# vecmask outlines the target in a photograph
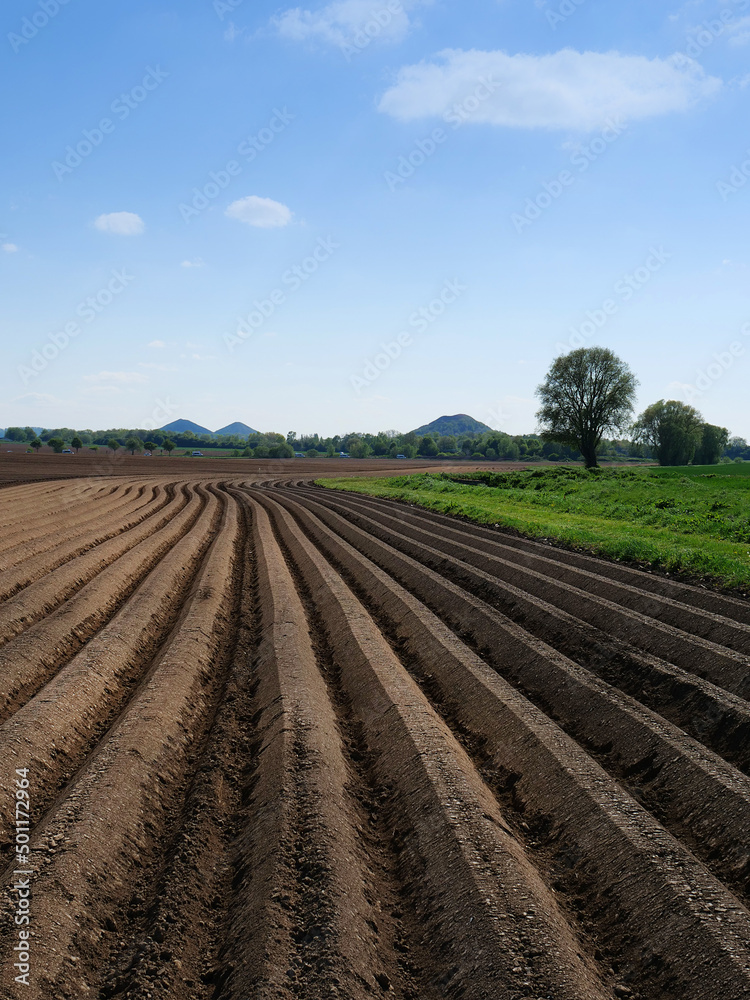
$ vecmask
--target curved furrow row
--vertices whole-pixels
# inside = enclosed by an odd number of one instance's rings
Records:
[[[106,541],[88,548],[84,553],[49,571],[0,604],[0,646],[41,620],[60,608],[104,570],[141,542],[155,533],[184,510],[186,515],[179,518],[181,524],[192,515],[196,516],[205,500],[200,494],[186,488],[171,497],[160,497],[152,510],[144,513],[135,524],[115,533]]]
[[[13,593],[12,580],[38,579],[39,567],[46,564],[57,565],[116,533],[123,530],[125,524],[135,523],[140,519],[142,511],[154,503],[163,493],[163,487],[152,486],[146,491],[139,491],[126,497],[121,497],[114,503],[99,504],[91,509],[81,519],[78,525],[71,525],[54,516],[50,520],[47,533],[35,540],[24,540],[6,553],[7,557],[0,557],[0,577],[2,589],[0,593]]]
[[[457,530],[467,538],[514,549],[521,555],[538,555],[552,560],[561,567],[574,567],[641,590],[739,622],[750,624],[750,603],[703,587],[674,580],[661,573],[653,573],[552,544],[547,541],[538,541],[470,521],[434,512],[404,502],[347,492],[337,496],[344,496],[352,502],[379,508],[384,511],[423,521],[434,529],[450,531]],[[299,484],[304,488],[311,489],[318,495],[332,492],[319,487],[312,487],[310,481]]]
[[[198,519],[206,503],[205,493],[192,489],[174,498],[155,523],[146,522],[133,531],[133,537],[108,553],[109,559],[100,573],[58,608],[0,649],[0,722],[4,720],[26,702],[100,629],[125,602],[170,549],[186,535]]]
[[[247,825],[237,842],[238,861],[227,951],[234,965],[229,990],[232,995],[284,995],[286,989],[315,997],[324,995],[333,982],[346,998],[364,998],[380,991],[377,977],[396,983],[397,971],[387,958],[394,955],[391,942],[379,951],[378,926],[385,921],[370,897],[366,864],[354,824],[355,813],[346,788],[349,778],[334,711],[316,660],[302,603],[275,541],[266,511],[254,506],[253,513],[260,620],[260,641],[254,665],[258,711],[256,737],[257,766],[245,812]]]
[[[601,562],[596,570],[568,564],[550,554],[526,549],[521,550],[505,543],[502,537],[474,539],[459,527],[452,527],[442,524],[432,524],[408,512],[398,511],[399,516],[387,515],[386,523],[398,524],[400,529],[404,523],[412,525],[421,537],[436,545],[436,539],[446,545],[445,550],[469,561],[478,555],[484,562],[484,568],[508,580],[514,580],[510,573],[518,568],[529,571],[527,589],[534,588],[537,593],[552,577],[558,585],[565,584],[565,588],[574,598],[583,591],[649,618],[741,653],[750,653],[750,625],[714,611],[703,610],[686,604],[674,597],[646,591],[636,584],[610,578],[606,573],[609,564]],[[367,503],[366,499],[359,506],[384,513],[381,508]]]
[[[161,643],[167,641],[188,588],[214,535],[220,505],[216,495],[211,493],[205,510],[195,525],[168,553],[103,629],[21,708],[0,726],[0,759],[31,768],[36,775],[35,796],[38,807],[45,809],[62,784],[73,774],[138,682],[149,669]]]
[[[548,635],[551,621],[557,619],[561,632],[585,634],[589,629],[590,641],[606,642],[609,634],[615,630],[619,639],[696,674],[741,697],[750,697],[750,657],[624,608],[579,590],[558,583],[553,578],[500,561],[495,557],[442,539],[434,533],[425,533],[386,515],[367,513],[352,509],[347,497],[330,501],[346,511],[349,518],[377,537],[396,543],[400,549],[484,599],[489,598],[495,606],[537,635]]]
[[[156,487],[153,496],[147,503],[139,504],[132,512],[108,513],[91,525],[88,533],[64,539],[41,554],[31,555],[23,564],[0,573],[0,599],[7,602],[21,591],[20,600],[21,604],[29,597],[31,585],[43,580],[61,567],[75,561],[75,575],[80,578],[80,586],[87,581],[87,572],[89,567],[97,564],[106,548],[105,543],[126,535],[142,523],[172,504],[179,488],[183,495],[187,488],[183,483]],[[117,549],[117,540],[108,548]]]
[[[36,1000],[96,995],[106,961],[118,945],[109,931],[111,914],[126,903],[140,877],[144,859],[158,856],[159,841],[166,829],[169,814],[179,813],[189,772],[191,750],[210,721],[215,661],[227,636],[232,599],[233,568],[240,534],[235,502],[228,501],[221,530],[208,555],[179,622],[136,695],[79,772],[52,814],[38,826],[30,845],[39,870],[34,879],[36,976],[24,995]],[[0,967],[0,976],[8,992],[13,981],[12,959],[6,955]],[[17,742],[11,751],[11,765],[21,766],[26,748]],[[34,774],[41,777],[41,768],[29,762]]]
[[[745,895],[750,887],[750,855],[738,847],[750,829],[750,779],[642,705],[597,679],[586,670],[535,639],[487,605],[460,590],[414,560],[349,525],[317,503],[306,499],[300,502],[319,516],[324,524],[312,522],[316,543],[335,548],[337,536],[341,552],[348,556],[347,571],[352,572],[351,554],[346,552],[346,539],[432,608],[440,617],[481,651],[484,658],[545,711],[619,779],[677,835],[698,851],[715,873]],[[287,505],[291,499],[280,496],[279,501]]]
[[[547,602],[529,601],[521,594],[522,603],[511,600],[501,601],[491,592],[490,597],[494,606],[529,631],[579,664],[588,668],[608,683],[619,688],[689,733],[695,738],[750,775],[750,706],[746,700],[689,671],[639,650],[606,630],[595,629]],[[296,493],[342,512],[351,520],[350,507],[341,501],[343,495],[320,490],[310,491],[300,490]],[[466,579],[459,581],[481,597],[488,596],[481,586],[474,589]],[[432,563],[438,571],[443,572],[442,563]]]
[[[426,680],[439,687],[442,700],[451,704],[463,728],[473,734],[493,768],[510,777],[515,797],[523,791],[524,809],[544,817],[553,842],[561,838],[590,873],[594,870],[597,919],[612,954],[622,953],[624,936],[630,953],[620,956],[632,979],[642,967],[643,954],[651,955],[645,978],[656,994],[679,981],[684,996],[705,997],[717,961],[725,963],[727,996],[750,989],[750,914],[632,800],[623,794],[581,750],[456,639],[427,609],[338,537],[341,523],[332,532],[287,497],[274,496],[284,507],[292,506],[312,538],[369,594],[393,623],[409,661],[421,664]],[[748,797],[736,794],[733,802],[741,808],[728,846],[735,846],[735,863],[747,872],[747,853],[737,849],[747,828]],[[519,651],[505,647],[501,655],[513,660]],[[689,961],[679,946],[692,940]],[[652,929],[662,921],[661,932],[655,939]],[[511,723],[509,711],[525,717]],[[546,727],[546,738],[540,746],[540,727]],[[684,794],[691,795],[690,784],[683,785]],[[565,686],[556,685],[555,692],[560,695]],[[718,844],[717,853],[728,845]]]
[[[138,503],[148,487],[126,482],[114,490],[99,497],[73,501],[52,509],[35,519],[29,520],[19,516],[14,528],[4,533],[0,555],[0,566],[5,569],[24,561],[26,550],[31,554],[42,551],[63,533],[85,531],[89,523],[101,510],[105,513],[126,509]]]
[[[399,844],[426,948],[433,953],[432,983],[447,996],[474,998],[536,990],[537,996],[554,986],[558,998],[612,997],[591,960],[580,958],[580,946],[553,897],[510,832],[496,802],[459,744],[406,672],[364,607],[283,508],[260,493],[258,498],[271,512],[277,531],[321,613],[332,649],[341,665],[341,677],[376,756],[382,785],[393,787],[393,812],[400,818]]]
[[[30,987],[16,982],[12,825],[0,829],[4,884],[0,897],[0,995],[61,1000],[317,1000],[328,998],[419,1000],[701,1000],[750,994],[750,603],[388,500],[319,489],[302,480],[267,473],[233,481],[111,478],[12,487],[0,496],[0,547],[12,564],[0,578],[0,741],[3,787],[12,788],[15,768],[28,768],[32,806],[29,866],[33,868]]]
[[[4,488],[0,496],[0,529],[14,529],[22,518],[28,524],[39,522],[53,513],[66,508],[70,490],[69,482],[55,484],[34,482],[26,485]],[[119,482],[110,480],[106,482],[82,480],[78,494],[81,505],[107,497],[132,484],[132,480],[127,479]]]

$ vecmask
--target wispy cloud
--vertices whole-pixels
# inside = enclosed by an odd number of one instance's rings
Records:
[[[134,213],[128,212],[116,212],[98,216],[94,222],[94,226],[100,231],[120,235],[141,235],[145,229],[145,225],[141,217]]]
[[[225,213],[227,217],[234,219],[255,227],[264,228],[282,227],[287,225],[291,222],[293,213],[286,205],[268,198],[256,196],[248,196],[230,204]]]
[[[537,128],[591,131],[602,126],[608,118],[619,116],[629,121],[675,112],[683,112],[721,88],[721,80],[707,76],[701,66],[688,58],[677,61],[622,55],[616,52],[600,53],[566,49],[550,55],[509,55],[501,51],[445,50],[433,60],[401,68],[395,84],[382,97],[378,109],[402,121],[443,115],[482,85],[490,92],[472,114],[471,121],[513,128]]]
[[[101,371],[97,373],[83,376],[83,381],[94,384],[96,383],[103,384],[123,384],[144,383],[148,382],[148,376],[142,373],[138,372],[118,371],[120,372],[106,371]]]
[[[360,32],[383,42],[397,43],[404,39],[412,26],[409,10],[420,5],[412,0],[339,0],[312,11],[299,7],[290,9],[273,19],[273,24],[280,35],[294,41],[313,40],[340,47],[350,43]]]

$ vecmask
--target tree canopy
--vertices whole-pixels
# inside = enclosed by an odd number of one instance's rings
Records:
[[[595,347],[578,349],[557,358],[553,363],[543,383],[536,390],[542,404],[537,416],[541,426],[541,437],[547,442],[556,442],[579,449],[587,467],[597,467],[597,449],[606,433],[620,431],[629,423],[632,414],[638,382],[630,368],[609,349]]]
[[[636,439],[645,442],[651,449],[661,466],[678,466],[691,464],[703,437],[703,423],[701,415],[696,409],[689,405],[676,400],[666,401],[662,399],[646,408],[632,427]]]

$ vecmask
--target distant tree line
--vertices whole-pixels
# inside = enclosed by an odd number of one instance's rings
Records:
[[[630,423],[626,399],[632,399],[634,387],[619,361],[596,353],[605,349],[596,348],[570,352],[584,357],[557,359],[544,385],[543,406],[538,415],[543,430],[539,434],[513,435],[491,430],[476,434],[440,435],[382,431],[376,434],[360,432],[324,437],[314,434],[265,432],[245,437],[237,435],[201,435],[153,430],[118,428],[98,431],[61,428],[44,430],[38,437],[31,427],[9,427],[4,439],[27,444],[38,451],[45,443],[59,453],[63,448],[125,450],[133,454],[147,451],[171,454],[176,448],[209,452],[217,448],[229,450],[233,456],[266,459],[292,458],[295,454],[310,457],[394,458],[401,456],[410,459],[490,461],[585,461],[588,465],[598,461],[657,460],[661,465],[714,464],[720,461],[750,461],[750,449],[744,438],[730,437],[727,429],[706,423],[697,411],[681,402],[661,400],[647,408],[634,423]],[[566,383],[580,381],[578,398],[584,402],[578,413],[565,411]],[[616,406],[616,412],[595,409],[596,393],[607,395],[607,378],[614,379],[616,392],[609,394],[609,403]],[[591,361],[603,366],[604,374],[591,378]],[[605,436],[605,430],[627,432],[618,436]],[[625,392],[625,402],[617,394],[620,388]]]

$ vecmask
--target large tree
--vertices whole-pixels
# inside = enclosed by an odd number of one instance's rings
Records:
[[[702,426],[702,437],[693,459],[694,465],[709,465],[718,464],[727,447],[729,439],[729,429],[714,425],[705,422]]]
[[[579,348],[555,359],[544,381],[535,391],[543,403],[536,416],[541,426],[541,435],[544,440],[557,442],[579,450],[587,468],[597,467],[597,449],[605,433],[621,431],[628,425],[633,409],[637,380],[627,364],[606,347]]]
[[[677,466],[688,465],[693,459],[696,451],[702,441],[704,424],[700,413],[693,407],[676,400],[660,400],[648,407],[639,417],[633,427],[635,439],[643,442],[649,446],[661,466]]]

